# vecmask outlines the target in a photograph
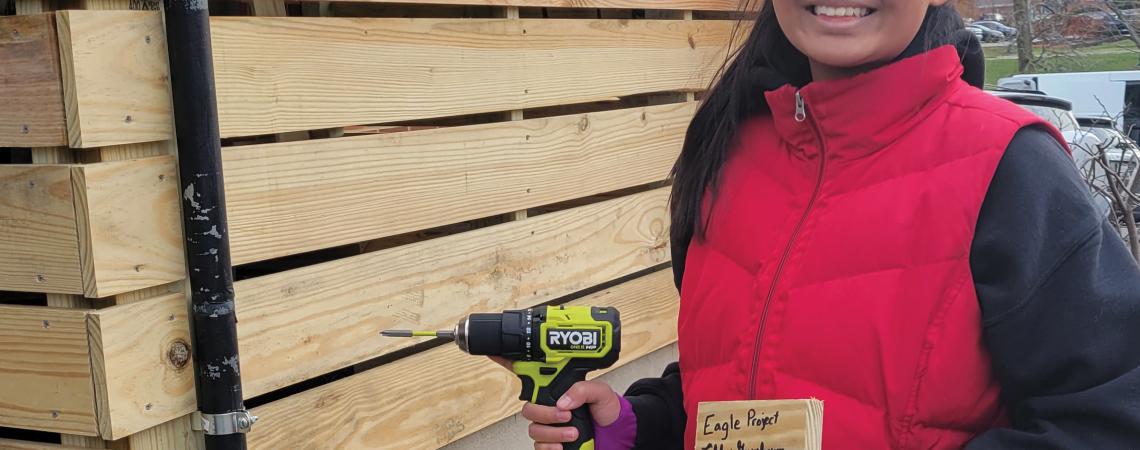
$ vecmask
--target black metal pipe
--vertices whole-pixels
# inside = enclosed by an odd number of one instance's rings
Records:
[[[177,145],[187,266],[192,302],[191,315],[198,407],[202,414],[225,414],[244,410],[238,355],[233,283],[225,203],[208,8],[206,0],[165,0],[165,18]],[[245,434],[211,435],[207,433],[205,440],[207,450],[245,450]]]

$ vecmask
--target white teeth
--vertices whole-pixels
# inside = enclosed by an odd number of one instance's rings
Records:
[[[817,6],[814,9],[816,15],[834,17],[862,17],[870,13],[868,8],[854,7],[841,7]]]

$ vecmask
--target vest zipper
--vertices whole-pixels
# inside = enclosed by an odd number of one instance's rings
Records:
[[[826,163],[826,148],[820,131],[816,122],[811,119],[810,124],[820,146],[820,160],[817,181],[810,199],[785,248],[777,267],[768,293],[765,299],[760,322],[755,339],[754,350],[749,380],[749,399],[756,399],[756,380],[762,344],[762,338],[765,328],[768,312],[784,267],[798,237],[806,221],[813,209],[821,191]],[[796,105],[795,120],[800,123],[808,119],[805,102],[800,92],[796,90],[795,97]]]

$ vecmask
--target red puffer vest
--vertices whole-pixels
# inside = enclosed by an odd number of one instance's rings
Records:
[[[982,338],[981,317],[969,261],[975,225],[992,176],[1015,132],[1026,125],[1045,123],[1021,108],[971,87],[959,79],[962,71],[954,47],[943,47],[847,80],[812,83],[798,92],[790,86],[766,93],[772,114],[749,121],[724,170],[719,192],[712,206],[706,241],[692,241],[686,259],[679,324],[680,361],[685,406],[689,419],[685,449],[694,447],[696,408],[703,401],[818,398],[825,402],[824,449],[959,449],[974,436],[1006,421]]]

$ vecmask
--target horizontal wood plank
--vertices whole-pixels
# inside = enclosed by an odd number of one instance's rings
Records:
[[[0,439],[0,450],[88,450],[87,448],[61,445],[44,443],[27,441],[23,441],[4,439]]]
[[[251,397],[409,346],[412,342],[380,338],[378,330],[388,328],[447,328],[470,312],[528,307],[666,262],[669,258],[666,227],[667,188],[614,200],[286,272],[235,283],[244,395]],[[161,359],[186,331],[184,299],[176,295],[92,312],[102,332],[101,347],[109,360],[97,366],[97,372],[105,371],[106,393],[112,419],[111,435],[114,439],[194,410],[192,374],[171,367]]]
[[[108,162],[79,166],[83,188],[76,191],[86,197],[77,203],[79,216],[86,218],[87,233],[81,236],[83,249],[89,251],[92,267],[88,271],[92,280],[86,284],[86,295],[99,298],[138,290],[180,280],[186,276],[183,252],[177,166],[172,155],[134,160]]]
[[[83,293],[83,280],[75,200],[72,183],[72,169],[66,166],[0,165],[0,256],[0,290],[58,293]]]
[[[71,147],[82,148],[165,140],[172,139],[172,125],[168,65],[164,27],[160,14],[148,11],[111,11],[74,10],[57,12],[57,19],[67,119],[68,141]]]
[[[740,11],[741,4],[740,0],[345,0],[351,2],[415,4],[438,5],[472,5],[495,6],[534,7],[582,8],[621,8],[644,9],[691,10],[726,11]]]
[[[401,133],[230,148],[223,152],[233,260],[239,264],[385,237],[544,205],[663,180],[679,152],[684,133],[696,107],[692,102],[558,117]],[[172,282],[183,277],[184,265],[180,233],[175,164],[172,155],[85,165],[0,166],[0,228],[0,247],[25,258],[0,260],[0,289],[75,294],[104,297]]]
[[[470,312],[528,307],[669,261],[666,211],[668,190],[660,189],[647,193],[462,234],[378,252],[285,273],[239,282],[235,287],[238,297],[239,332],[242,359],[255,362],[242,368],[247,395],[257,395],[408,346],[409,342],[381,338],[378,329],[448,329]]]
[[[686,128],[696,108],[695,102],[436,130],[231,148],[224,151],[227,204],[235,263],[244,263],[414,231],[513,211],[664,180],[680,150]]]
[[[90,436],[97,435],[95,407],[84,310],[0,305],[0,426]]]
[[[522,407],[518,397],[520,386],[514,375],[485,358],[464,354],[451,344],[382,366],[254,409],[254,414],[271,419],[258,424],[248,436],[250,448],[255,450],[288,448],[302,450],[336,448],[372,449],[434,449],[467,435],[517,412]],[[677,298],[670,270],[663,270],[574,302],[578,304],[613,306],[621,311],[623,322],[621,365],[676,341]]]
[[[474,114],[610,100],[636,94],[667,91],[694,91],[706,88],[724,59],[734,24],[728,21],[642,20],[442,19],[255,17],[213,17],[211,21],[220,128],[223,138]],[[170,138],[168,75],[160,37],[161,23],[157,14],[143,11],[70,11],[59,14],[65,73],[71,140],[74,147]]]
[[[732,24],[718,21],[667,21],[408,19],[290,18],[256,18],[220,17],[212,19],[221,133],[226,136],[274,133],[307,129],[419,119],[597,101],[641,93],[676,90],[697,90],[706,88],[723,58]]]
[[[190,357],[190,336],[186,295],[182,294],[171,294],[152,299],[94,311],[89,315],[88,326],[92,350],[92,363],[98,399],[101,434],[108,439],[119,439],[184,415],[194,408],[194,375]]]
[[[0,147],[10,146],[15,147],[59,146],[67,144],[59,53],[54,18],[50,13],[24,16],[0,17],[0,97]]]
[[[0,165],[0,255],[0,290],[76,294],[99,298],[173,282],[184,277],[176,166],[172,156],[82,165]]]

